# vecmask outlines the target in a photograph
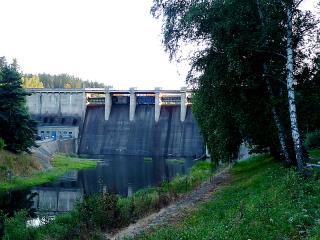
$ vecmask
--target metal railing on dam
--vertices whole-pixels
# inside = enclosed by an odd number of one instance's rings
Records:
[[[192,104],[192,92],[186,88],[182,88],[179,90],[163,90],[159,88],[155,88],[154,90],[138,90],[134,88],[130,88],[129,90],[116,90],[109,88],[96,88],[62,89],[58,88],[54,89],[44,88],[30,88],[25,90],[32,95],[27,97],[27,105],[30,113],[34,115],[66,115],[71,116],[84,117],[85,111],[87,105],[105,105],[105,120],[109,120],[112,105],[117,104],[126,104],[130,105],[129,111],[130,121],[134,120],[136,105],[150,104],[155,105],[155,122],[159,121],[161,110],[161,106],[178,105],[180,106],[180,117],[181,121],[185,120],[187,110],[187,106]]]

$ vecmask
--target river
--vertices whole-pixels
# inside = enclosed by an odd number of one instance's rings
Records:
[[[72,210],[76,201],[81,201],[85,195],[90,195],[103,192],[109,192],[124,196],[129,196],[135,192],[144,188],[152,186],[158,186],[162,182],[171,179],[178,174],[186,174],[195,162],[191,159],[179,159],[179,161],[173,161],[160,157],[119,156],[110,156],[102,156],[97,160],[97,168],[69,172],[53,182],[33,187],[29,189],[17,191],[12,191],[1,198],[0,204],[2,209],[10,215],[15,211],[24,208],[28,209],[32,217],[53,215],[66,212]]]

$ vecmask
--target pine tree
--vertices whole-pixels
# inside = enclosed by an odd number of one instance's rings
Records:
[[[26,102],[25,98],[28,94],[23,90],[21,76],[18,70],[18,66],[14,60],[13,64],[7,64],[7,63],[4,57],[0,59],[0,137],[4,139],[7,149],[14,152],[20,152],[25,151],[29,152],[30,147],[35,146],[35,140],[36,122],[32,120],[26,108]]]

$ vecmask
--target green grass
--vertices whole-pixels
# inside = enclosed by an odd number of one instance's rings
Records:
[[[313,163],[319,164],[320,162],[320,149],[315,149],[317,150],[310,150],[309,153],[310,159],[312,164]]]
[[[165,226],[157,229],[152,233],[139,236],[137,239],[229,239],[237,240],[248,239],[320,239],[320,178],[314,177],[307,179],[300,176],[296,173],[294,169],[287,169],[267,155],[261,155],[240,163],[235,166],[232,171],[233,175],[233,180],[231,184],[218,190],[208,203],[199,205],[196,211],[174,226]]]
[[[167,159],[165,160],[167,164],[178,165],[182,165],[186,162],[185,161],[184,159]]]
[[[144,162],[152,162],[153,160],[153,158],[151,157],[144,157]]]
[[[7,175],[9,171],[10,172],[15,176],[28,176],[40,170],[41,170],[41,165],[34,160],[31,155],[24,153],[19,154],[15,154],[5,150],[0,150],[0,182],[6,181],[8,177]]]
[[[53,166],[52,170],[36,172],[27,177],[13,177],[12,180],[2,181],[0,184],[0,192],[4,192],[13,189],[21,189],[53,181],[65,173],[72,170],[78,170],[88,168],[93,168],[96,166],[96,162],[94,161],[76,158],[67,156],[61,154],[57,154],[51,162]]]

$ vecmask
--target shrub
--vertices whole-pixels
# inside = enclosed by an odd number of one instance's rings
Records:
[[[320,148],[320,130],[315,130],[317,131],[311,132],[306,134],[306,137],[304,143],[305,148],[308,150]]]
[[[33,228],[27,228],[26,223],[28,214],[26,210],[22,210],[18,212],[17,212],[14,217],[6,218],[5,217],[4,224],[4,235],[3,239],[8,240],[14,239],[15,240],[29,240],[35,239],[35,232]]]
[[[87,229],[92,229],[97,228],[105,230],[105,229],[109,229],[113,228],[117,225],[119,216],[119,212],[117,202],[118,202],[118,198],[115,194],[105,193],[102,195],[96,195],[88,197],[85,197],[83,203],[79,203],[76,207],[76,211],[79,215],[79,219],[84,225]]]
[[[0,150],[3,150],[5,146],[5,144],[4,139],[0,138]]]
[[[38,238],[36,239],[47,239],[64,240],[75,239],[79,238],[81,226],[82,226],[78,220],[78,215],[75,211],[69,212],[71,213],[61,215],[57,215],[54,221],[51,222],[38,228]],[[52,234],[52,233],[54,233],[54,237],[48,237],[53,235]]]

